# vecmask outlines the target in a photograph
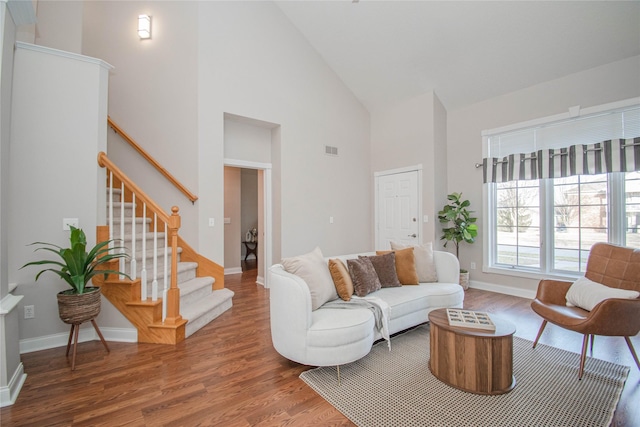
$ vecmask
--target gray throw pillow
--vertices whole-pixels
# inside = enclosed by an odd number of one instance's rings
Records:
[[[363,297],[382,288],[381,287],[381,283],[371,261],[367,258],[359,258],[357,259],[348,259],[347,262],[349,270],[354,286],[355,294],[360,297]]]
[[[395,252],[390,252],[384,255],[368,256],[358,256],[361,258],[369,258],[379,278],[382,288],[393,287],[398,287],[402,286],[398,278],[396,269],[395,256]]]

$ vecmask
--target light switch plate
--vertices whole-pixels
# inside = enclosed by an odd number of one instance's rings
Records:
[[[79,219],[77,218],[63,218],[63,231],[69,231],[71,226],[76,227],[74,228],[79,228]]]

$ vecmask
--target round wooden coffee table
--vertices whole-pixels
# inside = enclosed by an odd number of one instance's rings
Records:
[[[496,331],[490,331],[450,326],[447,317],[446,309],[438,309],[429,313],[430,329],[430,356],[429,367],[434,376],[450,386],[472,393],[490,395],[502,394],[510,391],[515,387],[516,383],[513,373],[513,342],[512,337],[515,331],[515,326],[509,322],[494,317],[490,317],[496,327]]]

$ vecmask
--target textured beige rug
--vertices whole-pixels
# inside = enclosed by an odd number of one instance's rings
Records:
[[[609,426],[629,372],[628,367],[588,357],[583,380],[577,380],[579,355],[540,344],[534,350],[530,341],[514,337],[514,375],[516,379],[516,388],[505,395],[487,396],[466,393],[446,385],[434,377],[428,368],[429,352],[429,326],[425,325],[392,338],[392,351],[389,352],[386,342],[376,344],[369,355],[358,361],[341,367],[341,385],[337,384],[336,367],[322,367],[303,372],[300,377],[319,394],[357,425],[363,427],[386,426]]]

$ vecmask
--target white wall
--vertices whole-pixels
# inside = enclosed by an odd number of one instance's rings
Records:
[[[443,152],[446,144],[446,111],[434,92],[430,92],[389,107],[373,111],[371,115],[371,162],[373,172],[379,172],[422,164],[422,205],[423,215],[428,215],[428,223],[422,222],[422,240],[426,242],[435,240],[434,230],[436,215],[440,207],[442,189],[446,187],[446,163],[436,155]]]
[[[81,1],[43,1],[41,0],[37,2],[37,29],[34,43],[40,45],[75,53],[82,54],[82,27],[83,9],[85,2]]]
[[[17,305],[19,297],[13,298],[9,293],[9,275],[8,270],[9,244],[9,219],[10,205],[9,201],[10,181],[10,141],[13,68],[14,61],[13,57],[16,28],[15,24],[5,2],[0,2],[0,152],[0,406],[12,404],[15,400],[24,380],[23,369],[19,352],[19,309]]]
[[[369,121],[368,113],[284,16],[274,4],[263,2],[201,2],[199,6],[199,93],[200,185],[211,189],[200,205],[201,216],[209,215],[220,216],[221,187],[217,183],[221,180],[222,170],[224,112],[278,124],[280,158],[274,158],[274,190],[282,192],[274,210],[281,210],[281,250],[283,257],[310,251],[318,244],[326,255],[370,249],[373,243],[369,232],[371,220],[370,198],[371,178],[368,155]],[[200,230],[201,250],[216,260],[220,258],[220,228]],[[325,144],[339,146],[341,157],[333,158],[323,155]],[[328,216],[334,216],[336,222],[330,226]],[[204,247],[202,241],[211,242],[212,247]],[[274,258],[280,249],[274,247]]]
[[[183,221],[182,235],[204,255],[224,266],[224,185],[224,117],[226,113],[278,124],[276,153],[280,158],[274,158],[274,199],[279,204],[274,208],[274,262],[281,254],[289,256],[312,250],[318,244],[328,255],[372,249],[370,195],[371,181],[369,163],[369,114],[273,3],[264,2],[86,2],[84,13],[83,52],[104,59],[116,67],[110,78],[109,113],[116,121],[200,197],[193,208],[180,204]],[[109,155],[117,158],[144,188],[158,189],[159,194],[150,194],[167,208],[172,202],[165,188],[142,177],[146,172],[126,150],[110,142]],[[153,39],[141,42],[135,33],[135,17],[144,12],[153,16]],[[330,158],[323,155],[324,144],[340,146],[341,158]],[[209,217],[216,218],[216,227],[208,227]],[[334,216],[335,224],[329,225],[328,216]]]
[[[197,122],[197,47],[197,16],[198,2],[167,1],[155,2],[120,1],[116,2],[84,1],[82,54],[104,59],[115,67],[109,78],[109,115],[119,125],[163,166],[192,192],[201,197],[198,181]],[[108,156],[169,214],[173,205],[178,205],[182,219],[181,235],[197,250],[198,220],[197,202],[193,204],[115,134],[109,131]],[[142,12],[152,16],[152,40],[140,40],[137,34],[137,18]]]
[[[25,305],[35,305],[35,319],[20,319],[20,340],[59,334],[68,336],[69,326],[60,321],[57,312],[56,293],[69,287],[53,274],[44,274],[36,284],[34,280],[37,268],[19,269],[26,263],[42,256],[42,252],[34,253],[30,243],[40,241],[64,245],[68,242],[69,232],[62,229],[64,218],[78,218],[80,227],[85,230],[89,244],[95,244],[96,225],[106,216],[105,172],[97,166],[97,153],[106,148],[106,124],[108,64],[94,59],[33,46],[22,45],[18,47],[15,54],[10,151],[10,173],[9,254],[8,261],[9,281],[18,283],[16,294],[24,295],[20,309]],[[119,326],[126,325],[118,311],[109,312],[109,305],[104,303],[100,321],[101,326]]]
[[[227,114],[224,124],[224,158],[228,159],[270,164],[272,160],[272,142],[271,129],[275,126],[273,125],[254,123],[231,117]]]
[[[628,59],[574,74],[453,111],[448,111],[448,148],[447,152],[448,170],[448,192],[462,192],[471,202],[471,208],[477,210],[478,224],[482,224],[483,213],[482,202],[482,168],[475,169],[474,163],[482,161],[482,131],[534,119],[567,112],[569,107],[579,105],[584,108],[635,97],[640,95],[640,56]],[[471,280],[500,286],[511,287],[528,295],[532,295],[539,281],[517,277],[483,273],[479,270],[471,270]],[[483,242],[485,231],[481,228],[476,242],[472,245],[462,245],[460,249],[461,267],[469,269],[470,262],[475,262],[478,267],[483,264]]]

